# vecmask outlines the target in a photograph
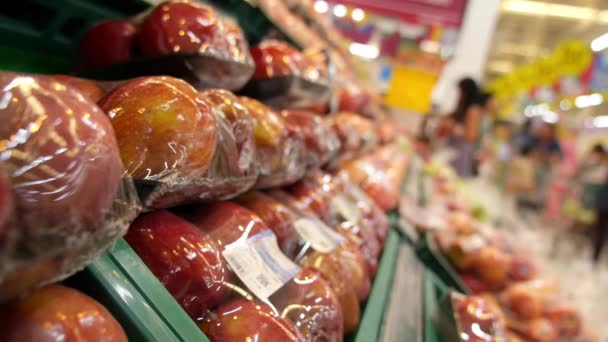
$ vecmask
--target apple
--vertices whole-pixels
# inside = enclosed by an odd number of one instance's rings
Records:
[[[301,248],[306,242],[302,241],[300,245],[300,238],[293,224],[297,218],[296,214],[285,205],[276,200],[271,197],[259,192],[250,192],[239,197],[235,200],[243,206],[257,214],[262,220],[273,232],[277,238],[279,247],[283,253],[291,259],[294,259],[299,253]]]
[[[511,257],[498,249],[490,246],[485,246],[474,255],[473,268],[474,273],[484,282],[493,289],[500,289],[506,285],[511,269]]]
[[[221,31],[217,15],[214,9],[201,3],[177,0],[170,0],[157,5],[147,16],[142,23],[137,38],[139,48],[143,55],[148,56],[161,55],[177,53],[203,53],[214,47],[214,44],[218,38]]]
[[[480,342],[488,340],[488,336],[493,338],[490,340],[502,340],[506,333],[506,327],[501,320],[500,313],[495,311],[495,308],[488,304],[483,297],[472,296],[452,296],[452,302],[456,313],[457,323],[462,335],[468,336],[467,341],[476,341]]]
[[[2,340],[7,342],[28,341],[50,342],[59,341],[95,341],[124,342],[128,341],[127,336],[119,324],[104,307],[91,298],[73,289],[58,285],[51,285],[38,290],[27,297],[0,305],[0,329]]]
[[[51,235],[61,240],[84,231],[96,232],[109,212],[117,195],[123,171],[116,139],[110,121],[103,112],[80,93],[52,79],[13,73],[0,73],[0,85],[3,90],[3,98],[10,99],[0,110],[0,140],[5,142],[0,147],[5,171],[12,185],[14,205],[18,208],[20,221],[15,236],[33,246],[44,240],[47,244]]]
[[[342,312],[339,302],[331,288],[316,271],[304,268],[277,292],[271,296],[270,300],[281,313],[281,317],[286,317],[293,321],[307,341],[342,341],[344,333],[343,328]]]
[[[557,329],[550,320],[543,318],[537,318],[532,320],[531,320],[524,323],[523,329],[521,329],[521,333],[531,342],[555,342],[559,341],[560,335]]]
[[[491,291],[491,288],[483,282],[473,275],[469,274],[460,274],[461,279],[462,281],[473,294],[478,294],[485,293]]]
[[[256,67],[253,79],[264,79],[283,76],[291,76],[289,75],[301,76],[309,66],[303,54],[288,43],[276,40],[265,40],[252,47],[250,51]]]
[[[357,328],[360,320],[360,312],[358,296],[355,286],[355,277],[350,274],[352,267],[350,269],[348,262],[340,259],[341,255],[333,252],[329,253],[324,253],[316,251],[312,251],[303,258],[299,263],[303,266],[318,271],[323,277],[334,292],[340,304],[343,317],[343,326],[345,335],[352,332]],[[364,268],[357,270],[362,273],[363,278],[367,279],[364,272]]]
[[[137,31],[137,26],[129,20],[123,19],[108,19],[98,23],[90,29],[82,36],[78,50],[79,68],[84,70],[93,69],[99,69],[108,65],[126,62],[133,58],[134,46],[134,42]]]
[[[241,62],[253,64],[253,61],[249,52],[249,46],[242,30],[235,21],[229,18],[222,18],[221,22],[224,34],[224,38],[228,47],[228,53],[227,58]]]
[[[111,91],[99,101],[99,105],[110,117],[116,133],[122,159],[129,174],[138,179],[162,181],[176,178],[185,179],[196,179],[202,176],[209,166],[216,149],[216,123],[209,106],[198,98],[197,91],[184,81],[175,78],[162,76],[137,78],[127,81]]]
[[[218,127],[220,122],[226,124],[229,128],[229,136],[224,137],[223,141],[219,149],[226,149],[225,154],[236,154],[236,156],[223,156],[230,161],[223,164],[230,168],[230,173],[241,174],[254,168],[255,150],[255,141],[253,133],[254,127],[254,120],[248,109],[241,103],[240,99],[228,90],[218,89],[207,89],[200,92],[199,93],[202,100],[208,103],[215,113],[222,120],[218,120]],[[229,150],[226,145],[232,146],[233,143],[236,151]]]
[[[529,258],[515,255],[512,258],[511,268],[510,275],[510,279],[517,281],[525,281],[530,280],[536,277],[537,273],[537,267]]]
[[[220,304],[230,294],[229,284],[233,283],[231,273],[218,248],[201,230],[188,222],[166,211],[162,210],[139,216],[132,224],[125,238],[142,260],[190,316],[196,320],[203,318],[207,311]]]
[[[583,325],[582,318],[575,308],[566,304],[559,303],[557,304],[551,305],[545,309],[545,315],[559,331],[560,336],[568,336],[572,337],[577,336],[582,332]]]
[[[524,320],[529,320],[541,317],[543,315],[544,305],[544,300],[541,294],[533,288],[532,288],[525,283],[515,283],[504,290],[500,296],[502,301],[506,307],[518,317]]]
[[[13,203],[13,199],[11,191],[11,187],[8,176],[5,172],[2,162],[0,162],[0,240],[2,240],[3,235],[8,228],[9,221],[13,213],[14,208]]]
[[[331,206],[329,202],[328,195],[321,190],[321,189],[306,181],[300,181],[284,189],[293,200],[293,205],[302,210],[310,211],[323,221],[327,223],[332,221]]]
[[[49,77],[53,78],[52,79],[64,84],[78,91],[83,95],[90,101],[95,103],[103,97],[104,93],[103,89],[98,85],[94,82],[89,80],[66,75],[54,75]]]
[[[234,299],[219,306],[215,311],[211,313],[200,323],[200,327],[208,338],[212,341],[236,341],[299,342],[303,342],[307,341],[300,333],[294,324],[286,318],[280,316],[268,305],[261,302],[242,299]]]

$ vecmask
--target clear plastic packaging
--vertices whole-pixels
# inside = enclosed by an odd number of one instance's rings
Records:
[[[249,111],[254,119],[254,134],[256,145],[256,156],[260,169],[260,174],[256,187],[263,188],[276,187],[292,183],[301,178],[306,170],[306,164],[303,138],[300,133],[289,128],[278,112],[270,108],[258,101],[247,97],[240,97],[241,102]]]
[[[280,252],[276,237],[268,227],[252,212],[234,203],[224,201],[202,206],[180,207],[179,214],[188,219],[191,223],[166,211],[155,212],[143,215],[134,222],[126,236],[127,240],[153,272],[212,340],[221,342],[222,338],[241,339],[258,336],[281,338],[290,341],[312,340],[318,338],[330,341],[342,341],[342,313],[337,299],[327,283],[314,271],[300,268]],[[246,317],[247,322],[241,322],[238,317]]]
[[[239,89],[249,80],[255,68],[243,33],[238,25],[231,19],[222,17],[210,6],[192,1],[169,0],[160,4],[131,20],[108,20],[100,23],[86,32],[81,41],[79,52],[80,66],[85,74],[94,78],[109,79],[123,79],[148,75],[169,75],[182,78],[199,88],[204,87],[215,87],[233,90]]]
[[[91,298],[73,289],[58,285],[51,285],[38,290],[27,297],[4,304],[0,308],[0,331],[4,342],[34,341],[91,341],[128,342],[127,336],[119,324],[103,306]]]
[[[309,169],[314,169],[325,164],[330,160],[336,156],[340,148],[340,142],[335,131],[331,130],[323,119],[317,115],[311,112],[298,110],[282,110],[281,114],[290,129],[294,131],[300,132],[303,138],[305,147],[305,154],[306,164]]]
[[[272,197],[258,192],[249,193],[239,197],[237,201],[257,214],[275,233],[282,251],[293,260],[301,265],[318,271],[328,283],[338,298],[343,312],[344,330],[346,334],[353,331],[358,325],[360,317],[359,306],[359,299],[365,299],[369,290],[369,281],[366,276],[363,258],[355,245],[328,227],[314,216],[289,206],[290,200],[287,195],[279,190],[272,191]]]
[[[251,54],[256,67],[253,79],[266,79],[287,76],[297,76],[316,81],[319,81],[320,71],[313,67],[308,61],[304,54],[303,54],[294,47],[283,41],[275,40],[265,40],[256,45],[251,48]]]
[[[326,118],[328,124],[336,133],[340,141],[341,145],[339,156],[330,166],[332,169],[336,169],[343,163],[363,154],[370,151],[378,142],[377,132],[372,121],[357,114],[350,112],[340,112],[332,116]]]
[[[0,73],[1,97],[4,104],[0,110],[0,164],[7,176],[0,186],[0,195],[6,199],[0,205],[4,223],[0,235],[0,301],[48,283],[60,280],[82,268],[125,233],[129,222],[137,214],[139,207],[132,182],[122,178],[123,169],[116,140],[110,122],[104,113],[82,94],[51,78],[11,73]]]
[[[488,341],[507,342],[507,328],[505,323],[504,316],[500,308],[490,304],[485,298],[474,296],[464,296],[454,292],[450,292],[450,298],[454,312],[454,318],[456,323],[457,333],[460,338],[459,341],[474,342],[484,342]]]

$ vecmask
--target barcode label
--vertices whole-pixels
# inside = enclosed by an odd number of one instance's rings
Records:
[[[251,237],[246,240],[240,240],[226,246],[222,254],[234,272],[253,294],[262,300],[266,300],[299,272],[300,268],[283,254],[278,247],[276,236],[270,231],[265,231]]]
[[[344,241],[344,237],[320,221],[308,218],[300,218],[294,222],[295,229],[303,240],[309,243],[312,248],[320,252],[327,253],[332,251],[340,244]]]
[[[359,211],[356,205],[351,201],[341,194],[332,198],[331,203],[332,207],[345,219],[352,222],[357,222],[362,219]]]

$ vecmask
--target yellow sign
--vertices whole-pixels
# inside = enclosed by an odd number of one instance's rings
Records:
[[[429,111],[431,103],[431,93],[437,80],[437,75],[427,71],[404,66],[395,66],[392,75],[388,92],[385,100],[388,105],[421,113],[425,113]]]

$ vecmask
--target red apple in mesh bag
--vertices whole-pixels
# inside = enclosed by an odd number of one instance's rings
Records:
[[[188,222],[166,211],[162,210],[139,216],[132,224],[125,238],[138,255],[190,316],[195,320],[200,319],[211,309],[221,303],[227,296],[230,290],[226,285],[232,283],[232,276],[218,249],[202,231]]]
[[[38,341],[36,342],[89,341],[126,342],[127,338],[122,328],[119,324],[104,307],[91,298],[73,289],[57,285],[51,285],[38,290],[27,297],[3,304],[0,308],[0,334],[4,342]]]
[[[281,317],[286,317],[294,322],[306,340],[311,341],[342,341],[344,333],[341,308],[339,302],[331,288],[319,274],[313,270],[304,268],[290,281],[269,299],[281,313]]]
[[[208,51],[213,48],[221,32],[219,21],[214,9],[200,3],[187,1],[173,0],[164,2],[155,7],[147,16],[142,23],[137,38],[138,45],[143,55],[159,55],[177,53],[198,53]]]
[[[98,23],[87,31],[81,38],[78,54],[79,68],[86,70],[89,69],[98,69],[113,64],[126,62],[133,58],[135,36],[137,32],[137,26],[129,20],[121,19],[109,19]]]
[[[301,342],[308,341],[300,333],[294,324],[286,318],[279,316],[272,307],[262,302],[243,299],[234,299],[219,306],[215,311],[211,313],[200,323],[200,327],[208,338],[213,342],[234,341],[295,342]]]
[[[0,84],[3,90],[1,97],[8,102],[0,110],[0,152],[14,192],[14,203],[21,213],[18,231],[28,236],[28,242],[33,243],[37,237],[46,240],[51,233],[71,234],[96,229],[109,211],[118,191],[123,167],[119,157],[117,143],[110,122],[103,112],[81,94],[64,85],[49,78],[10,73],[0,73]]]
[[[116,133],[122,159],[129,174],[136,179],[159,180],[176,178],[185,179],[199,179],[208,168],[215,151],[216,143],[216,127],[214,118],[208,105],[199,99],[196,90],[184,81],[175,78],[162,76],[134,78],[115,88],[99,101],[99,105],[110,117]]]

